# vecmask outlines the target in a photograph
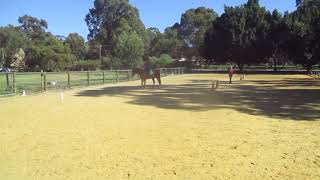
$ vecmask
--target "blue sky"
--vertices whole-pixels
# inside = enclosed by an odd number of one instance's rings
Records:
[[[0,21],[0,26],[5,26],[9,24],[18,25],[18,17],[26,14],[47,20],[49,26],[48,30],[54,34],[67,36],[70,32],[76,32],[86,38],[88,32],[86,24],[84,20],[85,16],[93,5],[94,0],[1,0]],[[243,4],[247,0],[130,0],[130,3],[139,9],[141,18],[146,27],[156,27],[163,31],[163,29],[174,24],[176,22],[180,21],[181,14],[188,9],[203,6],[214,9],[219,14],[223,13],[224,5],[231,6]],[[270,10],[277,9],[281,12],[287,11],[293,11],[295,8],[295,0],[260,0],[260,4]]]

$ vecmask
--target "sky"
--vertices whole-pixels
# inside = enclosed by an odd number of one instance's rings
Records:
[[[0,26],[5,26],[9,24],[18,25],[18,17],[27,14],[38,18],[45,19],[48,23],[48,31],[56,35],[61,35],[66,36],[70,33],[76,32],[86,39],[88,33],[88,29],[84,19],[90,8],[92,8],[94,0],[1,0],[0,21]],[[248,0],[129,0],[130,4],[138,8],[140,13],[140,17],[146,27],[156,27],[161,31],[177,22],[180,22],[181,15],[187,10],[191,8],[196,8],[202,6],[209,8],[211,8],[220,15],[223,13],[225,5],[230,6],[240,5],[246,2]],[[277,9],[282,13],[286,11],[291,12],[295,10],[295,0],[260,0],[260,4],[271,11]]]

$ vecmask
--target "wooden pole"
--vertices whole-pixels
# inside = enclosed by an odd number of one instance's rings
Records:
[[[87,84],[89,87],[90,83],[90,74],[88,70],[87,72]]]
[[[43,81],[44,85],[44,91],[48,90],[47,89],[47,85],[46,74],[44,71],[43,75],[43,79],[44,83]]]
[[[130,81],[130,75],[128,70],[127,72],[127,74],[128,78],[127,76],[128,81]]]
[[[130,71],[132,70],[128,71],[129,75],[129,78],[132,82],[133,80],[132,71]]]
[[[119,75],[117,70],[116,72],[116,81],[118,84],[119,80]]]
[[[41,83],[41,89],[42,91],[44,87],[43,86],[43,73],[42,71],[40,75],[41,81],[40,85]]]
[[[67,72],[68,82],[68,88],[71,88],[70,77],[71,79],[70,75],[70,71]]]
[[[6,73],[6,79],[7,89],[8,89],[10,84],[9,81],[9,73]]]
[[[13,87],[13,93],[16,93],[16,84],[15,75],[15,71],[12,75]]]
[[[105,72],[103,70],[103,84],[105,84]]]

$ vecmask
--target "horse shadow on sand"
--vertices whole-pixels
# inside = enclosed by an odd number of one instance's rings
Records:
[[[187,80],[185,84],[169,85],[164,85],[160,87],[147,86],[146,90],[138,86],[114,86],[91,90],[84,90],[79,92],[76,96],[93,97],[116,96],[117,97],[123,96],[130,97],[127,103],[136,105],[147,106],[153,106],[165,109],[196,111],[207,111],[217,109],[233,109],[251,115],[259,115],[276,118],[283,120],[305,120],[309,121],[320,120],[320,82],[316,80],[304,79],[299,80],[295,79],[283,79],[285,80],[263,81],[265,80],[245,81],[238,81],[229,85],[227,81],[221,81],[219,90],[211,90],[211,80]]]

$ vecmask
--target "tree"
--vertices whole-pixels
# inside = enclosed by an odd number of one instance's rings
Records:
[[[27,48],[26,49],[26,65],[30,70],[34,71],[38,71],[42,70],[47,71],[59,71],[68,69],[72,66],[72,62],[73,62],[75,58],[71,53],[69,46],[62,41],[58,39],[54,36],[50,34],[47,34],[47,36],[46,40],[40,43],[39,42],[35,43],[31,43],[33,44]]]
[[[121,62],[122,67],[125,68],[133,68],[141,65],[142,63],[142,58],[144,54],[144,50],[143,41],[138,35],[135,31],[129,32],[123,31],[118,37],[115,49],[114,50],[114,57],[117,58],[117,61]]]
[[[70,33],[66,39],[66,42],[70,47],[72,54],[74,54],[78,59],[82,59],[84,58],[85,48],[85,41],[83,37],[82,37],[77,33]]]
[[[119,35],[116,31],[121,25],[121,21],[125,20],[131,28],[135,30],[140,37],[144,36],[145,30],[144,26],[139,17],[138,9],[134,7],[129,4],[128,0],[94,0],[94,7],[90,9],[88,14],[86,16],[85,20],[87,24],[89,29],[89,33],[88,38],[90,40],[94,40],[101,44],[107,44],[114,45],[118,35]]]
[[[43,30],[48,28],[48,24],[47,21],[43,20],[44,19],[39,19],[35,17],[27,15],[26,15],[19,17],[18,21],[21,25],[22,23],[21,28],[24,30]]]
[[[230,56],[229,52],[231,48],[230,44],[232,41],[232,35],[229,28],[225,25],[225,23],[224,19],[226,19],[226,15],[224,13],[222,16],[218,18],[214,21],[212,26],[206,33],[204,41],[204,47],[202,52],[201,53],[202,56],[206,59],[208,63],[224,63],[228,60]]]
[[[19,18],[18,22],[22,25],[19,28],[19,32],[23,33],[27,38],[28,40],[25,44],[26,48],[24,49],[25,55],[25,64],[28,69],[35,71],[43,70],[48,71],[59,71],[63,70],[68,69],[72,66],[72,62],[74,61],[75,57],[72,53],[68,44],[65,43],[64,39],[60,36],[56,36],[46,31],[48,24],[45,20],[30,16],[26,15]]]
[[[0,43],[1,53],[0,64],[5,66],[10,67],[13,61],[14,57],[14,55],[18,52],[20,48],[24,48],[25,47],[27,43],[27,39],[26,35],[17,28],[13,26],[9,25],[10,26],[0,28]]]
[[[317,38],[319,32],[317,29],[319,21],[320,11],[320,1],[316,0],[303,1],[300,5],[295,12],[293,12],[290,16],[291,21],[289,21],[289,26],[291,30],[288,41],[287,52],[291,60],[296,64],[300,64],[306,68],[307,72],[311,70],[313,65],[319,63],[319,59],[317,55],[319,50],[319,42]]]
[[[249,0],[247,3],[241,6],[231,7],[225,7],[225,12],[213,22],[213,26],[207,33],[205,39],[205,46],[202,53],[204,57],[208,58],[210,62],[226,62],[230,61],[237,64],[242,71],[244,64],[250,64],[259,63],[265,61],[266,54],[268,54],[267,41],[266,43],[268,28],[268,21],[267,23],[268,12],[263,8],[259,6],[259,0]]]
[[[296,5],[297,7],[301,5],[303,1],[304,0],[296,0]]]
[[[155,41],[161,36],[161,33],[158,28],[153,27],[151,28],[146,29],[146,36],[144,44],[145,49],[145,53],[148,55],[146,56],[149,56],[151,52],[152,54],[152,46],[153,46]]]
[[[163,54],[159,57],[152,57],[150,58],[154,68],[163,68],[168,66],[169,65],[173,63],[173,61],[171,57],[169,56],[171,55]]]
[[[129,0],[94,0],[94,7],[90,9],[85,19],[88,26],[89,32],[88,39],[91,46],[102,45],[109,47],[106,49],[102,49],[100,53],[103,57],[105,59],[104,64],[105,67],[110,66],[105,63],[121,64],[125,67],[131,67],[139,62],[142,58],[145,46],[144,47],[144,43],[147,42],[145,27],[139,17],[139,13],[138,9],[129,4]],[[132,40],[137,40],[136,45]],[[133,54],[124,54],[124,52],[129,53]],[[134,59],[129,59],[130,56]],[[118,59],[122,57],[125,59]],[[133,37],[129,37],[130,34]],[[142,47],[142,50],[139,48]],[[134,51],[134,49],[138,51]]]
[[[2,29],[0,29],[0,40],[1,54],[0,63],[0,67],[2,67],[4,63],[5,59],[5,51],[4,49],[6,45],[7,47],[8,40],[8,36],[6,32]]]
[[[269,25],[270,25],[267,36],[267,44],[266,46],[268,50],[267,57],[272,64],[275,71],[279,70],[278,69],[278,65],[283,64],[287,61],[288,58],[285,49],[286,46],[288,41],[288,35],[290,32],[290,30],[287,24],[288,14],[288,12],[285,13],[284,17],[276,10],[274,10],[269,16]]]
[[[170,27],[166,28],[163,34],[160,34],[151,42],[150,47],[149,55],[158,57],[162,54],[167,54],[174,58],[177,58],[181,56],[181,51],[180,51],[183,46],[183,42],[179,39],[178,34],[178,29],[177,29],[173,26],[174,27]]]
[[[312,38],[314,42],[312,43],[316,46],[314,46],[315,50],[314,49],[315,55],[314,53],[315,59],[316,57],[319,61],[320,59],[320,16],[316,17],[315,16],[315,20],[314,18],[311,24],[313,34],[313,38]]]
[[[218,15],[218,14],[211,9],[210,9],[203,7],[199,7],[199,8],[187,10],[181,17],[181,21],[179,27],[179,35],[183,40],[187,46],[192,47],[199,47],[203,45],[204,37],[206,31],[210,28],[212,23]]]
[[[218,17],[218,14],[211,9],[210,9],[203,7],[199,7],[195,9],[191,9],[187,10],[184,14],[182,14],[180,23],[177,27],[179,33],[179,37],[184,43],[184,47],[181,49],[185,57],[190,60],[194,57],[197,61],[197,63],[203,64],[203,62],[201,58],[200,57],[200,52],[203,46],[204,42],[204,38],[205,34],[211,26],[213,21]]]
[[[33,41],[43,41],[46,37],[46,32],[45,32],[48,27],[48,24],[46,20],[40,19],[37,18],[32,16],[26,15],[19,17],[18,21],[21,25],[20,24],[20,29]]]

